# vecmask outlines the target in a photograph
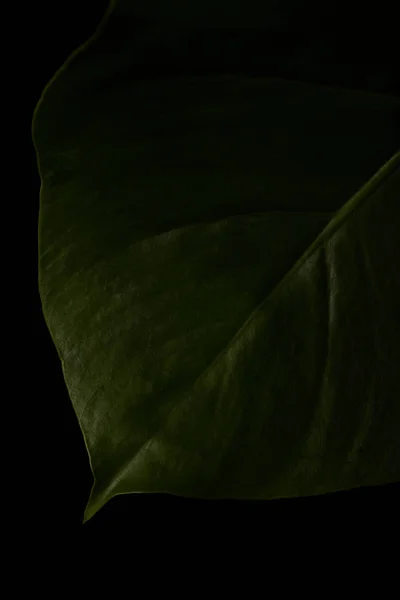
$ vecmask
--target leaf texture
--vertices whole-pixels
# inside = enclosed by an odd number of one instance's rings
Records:
[[[157,21],[142,15],[146,25],[138,33],[137,2],[114,1],[95,35],[71,56],[46,87],[36,109],[32,128],[41,179],[39,227],[39,286],[44,316],[61,361],[66,384],[88,449],[94,483],[84,518],[88,520],[109,500],[118,494],[163,492],[191,497],[263,499],[312,495],[400,480],[400,308],[399,245],[400,209],[399,98],[275,78],[225,74],[145,78],[138,66],[137,51],[155,43]],[[175,2],[179,15],[187,3]]]

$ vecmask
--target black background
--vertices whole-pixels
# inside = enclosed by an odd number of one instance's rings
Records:
[[[347,491],[318,497],[276,500],[267,502],[189,500],[168,495],[127,495],[114,498],[84,526],[81,521],[93,482],[83,438],[66,389],[59,359],[43,318],[37,282],[37,234],[40,180],[37,170],[35,150],[31,142],[32,165],[32,260],[34,355],[37,377],[36,384],[40,425],[36,443],[35,479],[40,495],[40,512],[37,518],[55,526],[89,534],[110,528],[114,531],[134,531],[136,536],[159,535],[163,531],[181,527],[191,532],[212,532],[217,537],[229,533],[234,536],[241,530],[252,533],[279,531],[283,533],[295,523],[309,527],[324,518],[324,526],[347,522],[370,525],[373,515],[390,519],[398,502],[399,486],[395,484]],[[396,94],[398,82],[395,67],[394,39],[387,13],[384,19],[364,11],[361,21],[355,10],[352,15],[337,3],[331,3],[332,11],[323,18],[317,12],[314,23],[301,10],[289,28],[272,32],[268,42],[270,50],[281,56],[289,46],[304,57],[313,55],[315,61],[292,73],[283,62],[265,61],[246,63],[245,56],[236,52],[234,42],[229,53],[224,45],[217,61],[218,39],[210,39],[214,61],[202,63],[200,54],[179,65],[179,72],[214,72],[218,69],[284,77],[292,75],[296,79]],[[35,15],[32,45],[33,51],[30,96],[32,114],[45,85],[72,52],[91,36],[109,4],[107,0],[60,0],[55,3],[41,3]],[[252,48],[263,45],[262,39],[248,32],[241,33],[253,38]],[[157,67],[165,72],[178,70],[170,62],[168,67]],[[308,32],[304,43],[304,29]]]

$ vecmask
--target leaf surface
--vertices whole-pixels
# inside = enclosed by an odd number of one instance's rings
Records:
[[[138,66],[137,48],[154,43],[154,24],[137,33],[137,19],[128,0],[112,2],[97,33],[68,59],[45,89],[34,114],[33,133],[41,179],[39,230],[39,286],[44,316],[61,361],[68,390],[87,446],[94,482],[84,519],[88,520],[114,495],[139,492],[161,492],[201,498],[272,498],[311,495],[400,480],[400,316],[399,240],[400,208],[399,100],[395,97],[263,77],[226,75],[204,76],[144,77]]]

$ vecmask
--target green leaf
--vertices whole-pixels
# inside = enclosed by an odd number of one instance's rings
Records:
[[[400,160],[396,122],[399,112],[398,98],[266,78],[238,76],[143,78],[132,67],[136,40],[128,0],[112,3],[97,33],[70,57],[44,90],[33,117],[33,134],[41,180],[39,228],[39,286],[44,316],[62,364],[65,380],[88,450],[94,482],[84,519],[89,520],[108,500],[121,493],[160,492],[199,498],[273,498],[312,495],[400,480],[400,280],[399,276]]]

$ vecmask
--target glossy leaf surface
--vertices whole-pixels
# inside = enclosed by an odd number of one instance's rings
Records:
[[[163,492],[201,498],[273,498],[311,495],[400,480],[400,302],[399,251],[400,209],[399,100],[395,97],[261,77],[212,76],[142,77],[136,67],[138,39],[150,46],[156,34],[138,34],[128,0],[112,3],[101,28],[91,40],[72,55],[47,86],[34,114],[33,133],[42,183],[39,228],[39,284],[44,316],[62,363],[65,380],[86,444],[95,481],[84,517],[89,520],[113,495],[139,492]]]

